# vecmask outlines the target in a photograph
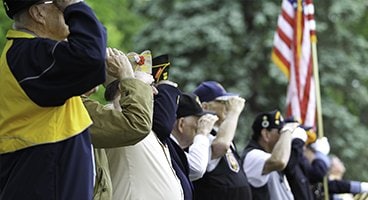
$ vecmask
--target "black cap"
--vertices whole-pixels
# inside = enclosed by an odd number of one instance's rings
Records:
[[[154,78],[156,83],[162,80],[168,80],[169,74],[169,69],[170,65],[169,56],[168,54],[164,54],[153,58],[152,61],[152,74]]]
[[[3,0],[3,5],[5,9],[6,13],[7,14],[9,18],[13,19],[13,16],[20,11],[27,8],[40,1],[41,0]]]
[[[280,112],[281,111],[275,110],[274,111],[266,112],[265,112],[258,114],[253,123],[252,128],[254,135],[259,135],[262,129],[265,128],[269,130],[273,128],[280,129],[284,126],[284,120]]]
[[[176,113],[178,118],[190,116],[201,116],[209,113],[210,112],[205,112],[202,108],[201,104],[199,100],[198,96],[192,93],[183,93],[180,95],[178,108]]]

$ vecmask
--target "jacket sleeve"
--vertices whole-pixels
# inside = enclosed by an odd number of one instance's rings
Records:
[[[161,84],[157,86],[158,91],[159,91],[157,95],[155,95],[154,100],[153,124],[152,129],[160,140],[161,142],[165,143],[166,139],[169,138],[171,132],[176,119],[176,112],[178,105],[177,101],[180,94],[180,90],[176,87],[166,84]]]
[[[310,170],[309,171],[309,179],[311,183],[312,184],[323,181],[323,177],[327,174],[329,169],[330,163],[328,156],[323,154],[323,153],[316,151],[315,154],[316,154],[316,158],[312,161]]]
[[[303,150],[304,142],[300,139],[296,138],[292,140],[291,152],[289,160],[287,165],[285,169],[286,172],[288,172],[292,173],[296,166],[300,164],[301,164],[302,161],[304,156],[303,154]]]
[[[351,193],[351,186],[350,181],[344,180],[329,180],[328,183],[328,189],[330,194],[350,193]]]
[[[64,14],[65,21],[69,28],[70,33],[66,41],[57,41],[45,38],[23,39],[17,39],[8,53],[8,61],[14,75],[30,99],[40,106],[58,106],[64,104],[65,101],[71,97],[80,95],[88,91],[98,85],[104,82],[105,78],[106,38],[106,30],[98,20],[90,7],[82,2],[70,6],[65,9]],[[18,59],[21,54],[22,59]],[[16,65],[16,69],[11,67]]]
[[[95,148],[112,148],[133,145],[146,137],[150,132],[152,124],[153,100],[152,88],[139,80],[133,79],[125,79],[120,82],[121,95],[120,104],[122,108],[121,112],[115,110],[107,109],[96,101],[86,98],[83,99],[84,104],[88,111],[92,119],[93,123],[89,130],[90,130],[92,138],[92,143]]]

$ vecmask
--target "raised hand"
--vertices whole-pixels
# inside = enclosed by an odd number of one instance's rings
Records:
[[[207,114],[200,117],[197,123],[197,134],[201,134],[208,135],[211,131],[212,130],[215,123],[219,118],[215,115],[211,114]]]
[[[112,48],[107,48],[107,53],[106,64],[107,64],[106,68],[107,74],[120,80],[127,78],[134,78],[134,74],[132,66],[127,57],[124,53],[116,49]]]
[[[54,0],[53,2],[58,9],[62,11],[64,11],[66,7],[68,7],[70,5],[78,3],[84,0]]]

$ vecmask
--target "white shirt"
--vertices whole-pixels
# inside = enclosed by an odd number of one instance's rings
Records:
[[[202,177],[206,171],[208,164],[212,154],[211,153],[210,139],[204,135],[200,134],[199,134],[194,137],[193,144],[189,147],[189,151],[190,152],[186,153],[190,170],[189,175],[190,180],[193,181],[202,178]]]
[[[108,158],[113,188],[113,200],[161,200],[165,199],[180,200],[184,198],[182,188],[179,180],[171,164],[169,151],[158,139],[152,131],[147,137],[135,145],[125,147],[106,149],[106,153]]]
[[[280,175],[277,171],[273,171],[267,174],[262,174],[263,169],[266,161],[271,157],[271,154],[258,149],[254,149],[248,152],[244,160],[243,165],[244,172],[246,173],[249,183],[254,187],[258,188],[263,186],[267,184],[267,188],[270,194],[270,200],[295,200],[289,186],[287,179],[284,175]]]
[[[269,174],[266,174],[262,175],[262,173],[266,160],[270,158],[271,154],[268,153],[261,150],[255,149],[253,150],[252,150],[248,153],[247,154],[243,163],[243,167],[244,171],[247,175],[248,181],[253,187],[260,187],[264,185],[268,182],[269,176]]]

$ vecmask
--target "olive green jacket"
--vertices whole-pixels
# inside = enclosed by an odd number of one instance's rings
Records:
[[[148,85],[137,79],[123,79],[120,84],[120,91],[121,95],[120,104],[122,108],[122,112],[105,108],[104,106],[96,101],[84,97],[83,102],[88,111],[93,123],[93,125],[89,128],[91,135],[93,145],[95,149],[96,177],[94,196],[94,200],[110,200],[112,195],[112,190],[107,158],[103,148],[112,148],[133,145],[137,143],[148,135],[152,126],[153,104],[153,97],[152,88]]]

